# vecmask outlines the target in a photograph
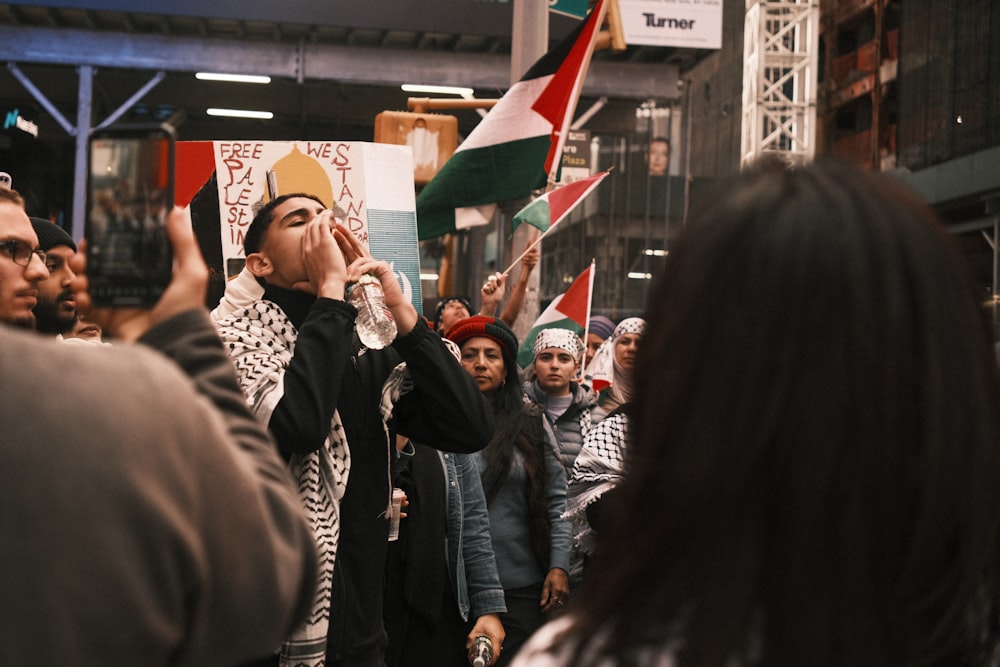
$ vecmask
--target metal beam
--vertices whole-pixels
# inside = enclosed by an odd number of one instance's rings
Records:
[[[775,153],[794,163],[811,162],[816,152],[816,120],[820,13],[819,0],[747,0],[744,31],[743,115],[741,129],[741,165],[745,166],[764,153]]]
[[[155,74],[153,78],[145,84],[135,93],[97,126],[97,129],[102,129],[109,126],[129,110],[151,90],[161,82],[165,78],[165,73],[161,70]]]
[[[504,91],[510,86],[510,57],[506,54],[456,53],[432,51],[384,49],[307,43],[299,44],[261,42],[49,28],[0,26],[0,60],[27,63],[195,72],[211,67],[236,73],[261,74],[294,80],[335,81],[344,84],[397,86],[402,83],[416,81],[468,86],[478,89]],[[583,95],[628,99],[678,98],[678,69],[676,65],[594,61],[590,67]]]
[[[6,67],[34,98],[63,128],[69,135],[73,136],[77,130],[74,127],[39,88],[19,69],[15,63],[8,62]]]
[[[75,135],[75,142],[73,204],[71,223],[68,232],[75,240],[80,241],[83,236],[85,219],[88,145],[92,116],[93,67],[86,64],[78,68],[79,78],[77,113],[77,123]]]
[[[887,173],[898,177],[918,191],[930,203],[936,205],[971,197],[981,197],[988,194],[995,196],[1000,192],[1000,146],[995,146],[972,154],[959,157],[913,172],[906,168],[900,168]]]
[[[263,0],[145,0],[141,3],[131,0],[30,0],[20,5],[79,9],[82,4],[91,10],[159,15],[225,19],[233,21],[300,24],[378,30],[395,30],[460,33],[504,37],[511,37],[511,0],[472,2],[468,0],[423,0],[419,3],[396,0],[369,0],[360,3],[355,0],[296,0],[292,4]],[[553,13],[554,35],[560,37],[568,33],[576,23],[575,19]]]

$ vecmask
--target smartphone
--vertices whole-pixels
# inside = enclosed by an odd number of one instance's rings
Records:
[[[87,192],[85,232],[89,291],[94,305],[102,307],[152,307],[170,282],[172,271],[172,253],[165,229],[165,220],[174,203],[174,177],[175,132],[169,124],[122,125],[94,131],[89,139]]]

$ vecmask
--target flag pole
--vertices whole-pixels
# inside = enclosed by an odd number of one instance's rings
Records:
[[[583,378],[587,365],[586,359],[587,345],[587,340],[589,333],[589,328],[591,317],[593,298],[593,289],[596,270],[596,258],[592,257],[592,261],[590,267],[590,271],[588,291],[588,305],[586,321],[583,335],[584,347],[583,358],[580,369],[580,377]]]
[[[552,151],[552,162],[549,168],[546,191],[550,191],[554,186],[556,178],[561,162],[562,153],[581,92],[592,58],[597,34],[590,42],[587,53],[570,95],[570,100],[566,107],[559,131],[556,135],[556,143]],[[596,33],[600,32],[607,14],[607,0],[601,0],[597,9],[599,13],[595,20],[596,24]]]
[[[556,134],[556,141],[549,154],[552,159],[547,176],[546,193],[554,189],[556,176],[561,162],[561,157],[571,123],[592,58],[597,33],[588,44],[588,51],[572,89],[569,102],[565,108],[559,130]],[[545,232],[541,233],[527,245],[524,251],[503,271],[501,275],[506,275],[533,249],[538,245],[551,228]],[[596,33],[600,31],[607,14],[607,0],[599,0],[598,15],[595,19],[596,25]]]
[[[533,249],[540,243],[542,239],[548,232],[548,230],[543,233],[535,228],[536,235],[533,240],[529,242],[529,243],[521,254],[511,262],[511,264],[500,274],[503,276],[509,275],[510,271]]]

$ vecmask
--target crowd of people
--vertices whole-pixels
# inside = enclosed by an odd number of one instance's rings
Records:
[[[488,664],[514,667],[652,665],[995,665],[1000,658],[1000,392],[990,330],[964,262],[928,205],[891,179],[833,162],[797,167],[766,159],[732,180],[692,219],[672,249],[642,317],[591,317],[584,332],[553,327],[537,333],[530,366],[520,369],[514,324],[538,253],[530,253],[509,295],[504,274],[485,278],[477,315],[469,298],[447,295],[426,318],[405,298],[395,275],[332,214],[333,204],[306,192],[277,196],[259,209],[245,236],[245,267],[219,304],[204,304],[208,275],[185,209],[171,211],[166,227],[175,258],[173,281],[153,309],[91,309],[83,254],[68,233],[48,220],[29,218],[16,191],[0,187],[0,370],[4,451],[1,563],[0,664],[326,665],[332,667],[461,667],[487,644]],[[379,283],[398,333],[389,346],[373,350],[359,340],[349,290],[366,274]],[[389,532],[396,489],[404,491],[399,532]]]

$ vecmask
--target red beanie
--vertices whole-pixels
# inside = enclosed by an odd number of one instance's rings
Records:
[[[477,315],[455,322],[445,336],[461,347],[464,342],[470,338],[482,336],[496,341],[500,346],[508,373],[517,369],[516,359],[518,351],[518,343],[515,333],[501,320],[488,316]]]

